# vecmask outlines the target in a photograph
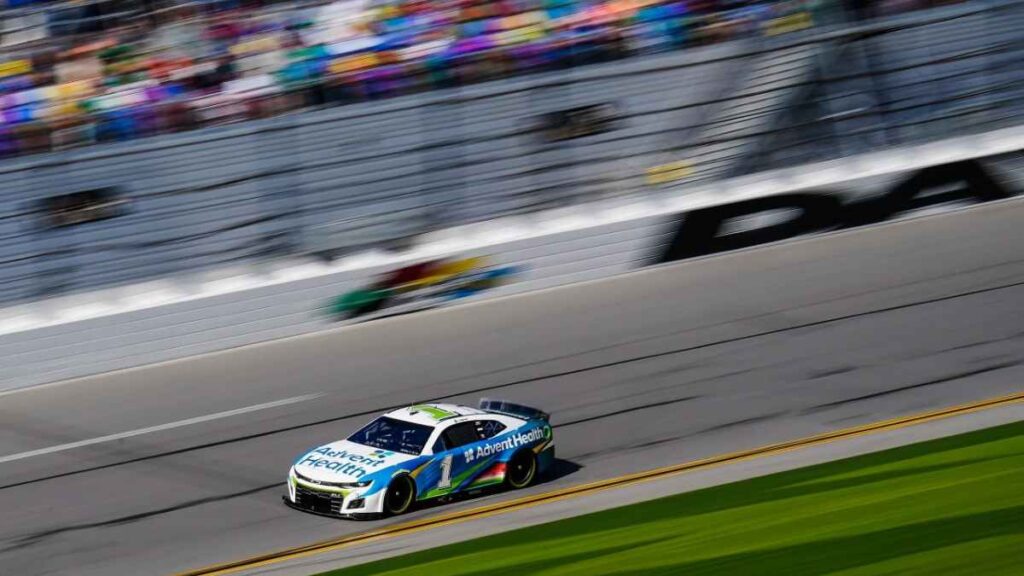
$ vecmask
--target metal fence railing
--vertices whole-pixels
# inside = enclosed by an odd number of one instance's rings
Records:
[[[786,112],[786,120],[774,134],[766,135],[757,157],[747,159],[749,170],[767,169],[823,160],[898,145],[924,142],[959,134],[976,133],[1022,123],[1024,112],[1024,4],[1012,2],[988,2],[951,7],[929,13],[929,18],[900,17],[875,25],[845,30],[829,43],[829,57],[823,60],[812,89]]]

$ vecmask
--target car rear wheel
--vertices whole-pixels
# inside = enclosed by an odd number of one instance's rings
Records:
[[[409,476],[400,476],[393,479],[387,490],[384,500],[384,512],[390,516],[403,514],[410,508],[415,498],[415,483]]]
[[[524,488],[530,485],[535,479],[537,470],[537,463],[536,458],[533,452],[529,450],[523,450],[515,454],[506,466],[506,482],[508,486],[514,489]]]

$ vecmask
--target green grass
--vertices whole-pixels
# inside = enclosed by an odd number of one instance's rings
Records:
[[[702,490],[496,535],[336,571],[329,575],[490,576],[497,574],[536,575],[623,575],[646,574],[685,575],[883,575],[1024,575],[1024,422]]]

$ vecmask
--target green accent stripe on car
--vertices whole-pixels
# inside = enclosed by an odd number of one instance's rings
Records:
[[[490,465],[493,461],[495,457],[491,457],[478,463],[469,469],[456,476],[452,481],[452,486],[457,487],[476,475],[481,469]]]
[[[494,477],[489,479],[481,480],[476,480],[467,487],[471,488],[479,488],[502,483],[504,480],[504,475],[499,477]]]
[[[466,481],[471,478],[485,466],[491,463],[494,458],[488,458],[487,460],[481,461],[452,479],[449,487],[445,488],[433,488],[425,493],[420,499],[428,499],[441,496],[446,495],[458,489]]]
[[[416,405],[409,408],[409,412],[421,412],[425,413],[432,418],[438,421],[458,416],[459,414],[454,412],[442,409],[434,406],[426,405]]]

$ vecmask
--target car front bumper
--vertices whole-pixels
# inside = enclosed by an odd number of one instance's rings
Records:
[[[370,512],[350,513],[346,512],[338,513],[331,511],[322,511],[318,509],[306,506],[292,501],[287,494],[282,494],[281,497],[284,504],[293,509],[304,512],[321,516],[341,519],[358,520],[366,520],[378,518],[383,514]]]
[[[315,486],[303,482],[290,475],[287,482],[287,492],[282,497],[290,507],[308,512],[326,516],[349,518],[378,515],[382,513],[385,490],[373,491],[371,487],[360,489],[335,489]]]

